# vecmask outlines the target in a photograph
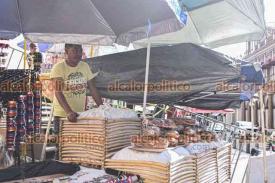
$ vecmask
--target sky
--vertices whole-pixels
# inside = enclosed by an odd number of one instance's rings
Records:
[[[267,24],[268,25],[275,27],[275,10],[274,12],[275,8],[275,0],[264,0],[265,4],[265,14],[266,12],[265,16]]]
[[[238,44],[230,45],[221,47],[214,50],[221,52],[225,54],[233,57],[240,58],[240,56],[243,56],[246,49],[246,44],[244,43],[240,43]],[[275,0],[264,0],[265,6],[265,17],[267,26],[270,26],[275,28]]]

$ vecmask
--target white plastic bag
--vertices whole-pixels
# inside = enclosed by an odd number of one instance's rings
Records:
[[[85,118],[96,118],[113,119],[134,119],[138,120],[139,119],[135,111],[130,109],[124,109],[114,108],[109,105],[103,104],[105,105],[102,105],[97,108],[92,109],[79,113],[78,119]]]

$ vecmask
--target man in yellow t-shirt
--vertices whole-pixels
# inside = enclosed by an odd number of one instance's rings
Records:
[[[94,78],[96,75],[91,72],[90,68],[87,63],[81,61],[82,55],[82,46],[74,44],[65,44],[65,61],[56,64],[51,71],[50,76],[53,82],[55,90],[55,95],[53,100],[54,114],[54,133],[59,135],[59,126],[60,118],[65,117],[72,122],[77,122],[77,112],[81,112],[85,110],[86,89],[88,88],[98,107],[103,104],[102,99],[96,88]],[[56,154],[56,159],[58,159],[58,150]]]
[[[67,117],[70,122],[76,122],[77,118],[77,112],[82,112],[85,108],[86,91],[87,87],[88,87],[93,98],[98,106],[102,105],[102,101],[101,97],[96,88],[94,78],[96,75],[91,72],[90,68],[87,63],[81,61],[82,53],[82,46],[74,44],[65,44],[65,61],[56,64],[53,68],[50,74],[50,78],[53,80],[55,91],[55,96],[53,101],[54,111],[54,117]]]

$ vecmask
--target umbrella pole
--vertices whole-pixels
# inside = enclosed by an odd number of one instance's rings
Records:
[[[263,87],[260,91],[260,95],[261,107],[261,129],[262,135],[263,151],[263,160],[264,176],[264,183],[268,183],[267,165],[266,156],[266,144],[265,129],[264,112],[264,108],[263,91]]]
[[[255,121],[254,117],[254,113],[253,115],[254,109],[254,107],[253,96],[250,100],[251,109],[251,113],[248,115],[251,115],[251,122],[252,126],[251,130],[252,128],[251,134],[250,145],[253,145],[254,147],[254,119]],[[250,148],[250,153],[251,151],[251,146]]]
[[[44,141],[41,154],[40,161],[44,161],[45,159],[46,152],[46,148],[48,140],[48,137],[50,132],[50,128],[53,116],[53,112],[54,108],[53,110],[53,105],[51,105],[51,110],[49,120],[48,120],[46,132]],[[58,152],[58,149],[57,150]]]
[[[144,91],[143,106],[143,118],[146,118],[146,105],[147,101],[148,87],[148,83],[149,69],[150,61],[150,57],[151,43],[149,38],[148,41],[147,48],[146,63],[145,79]]]
[[[26,67],[27,57],[27,43],[25,37],[24,39],[24,64],[23,69],[27,68]]]

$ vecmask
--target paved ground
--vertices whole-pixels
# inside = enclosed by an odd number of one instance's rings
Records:
[[[243,181],[244,183],[245,183],[245,179],[244,177],[245,173],[246,168],[249,160],[249,154],[245,153],[246,152],[241,152],[241,154],[239,150],[237,150],[233,149],[232,154],[232,163],[231,168],[232,166],[231,174],[233,174],[233,171],[235,167],[239,153],[240,153],[239,159],[236,167],[234,175],[232,181],[232,183],[242,183],[242,179]]]
[[[248,156],[250,155],[244,152],[241,152],[235,171],[232,181],[232,183],[246,183],[245,174],[246,168],[250,157]],[[231,165],[232,169],[231,173],[233,176],[233,171],[236,164],[238,155],[240,151],[235,149],[232,149],[232,160],[233,160]],[[268,151],[266,153],[267,155],[274,154],[274,152]],[[262,155],[263,154],[259,155],[262,156]]]

